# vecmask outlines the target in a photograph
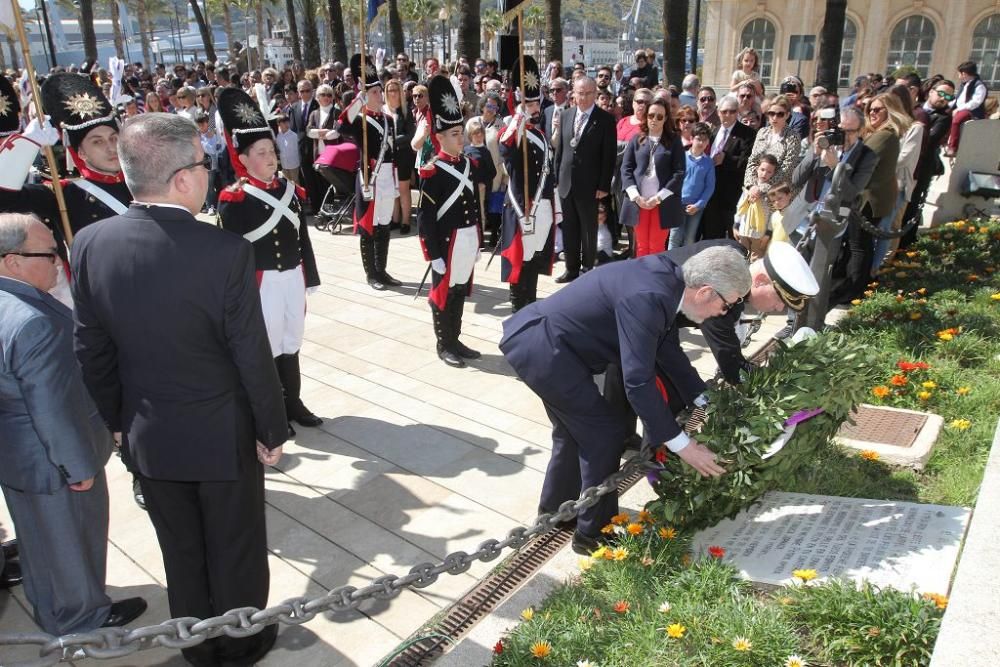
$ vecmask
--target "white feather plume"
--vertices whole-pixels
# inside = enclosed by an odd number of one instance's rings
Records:
[[[455,92],[459,104],[461,104],[464,97],[462,88],[461,83],[456,75],[452,74],[450,78],[450,81]]]
[[[268,99],[267,90],[266,86],[262,83],[258,83],[254,85],[254,92],[257,102],[265,121],[271,121],[278,115],[274,113],[275,102]]]

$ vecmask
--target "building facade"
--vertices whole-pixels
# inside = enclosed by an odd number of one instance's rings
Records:
[[[839,81],[841,88],[848,88],[856,77],[871,72],[890,73],[900,66],[912,65],[923,78],[938,72],[955,80],[957,65],[966,60],[977,61],[982,78],[994,93],[1000,89],[1000,0],[848,0]],[[819,41],[826,5],[825,0],[705,0],[705,57],[702,80],[720,85],[729,83],[736,66],[736,57],[745,46],[753,46],[761,55],[761,78],[766,86],[775,88],[786,75],[797,74],[810,86],[815,79]]]

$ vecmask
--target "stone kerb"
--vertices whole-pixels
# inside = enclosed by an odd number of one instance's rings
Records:
[[[948,604],[929,667],[994,667],[1000,664],[1000,644],[993,639],[1000,635],[1000,579],[995,575],[1000,561],[1000,523],[997,519],[1000,514],[1000,421],[997,428],[972,518],[954,580]]]

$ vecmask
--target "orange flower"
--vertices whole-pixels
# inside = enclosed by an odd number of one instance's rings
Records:
[[[891,377],[890,383],[894,386],[905,386],[908,381],[905,375],[897,374]]]
[[[677,534],[676,529],[672,527],[661,527],[658,532],[661,539],[669,540],[675,538]]]
[[[981,278],[976,274],[969,274],[966,279],[967,282],[976,282]]]
[[[890,388],[880,385],[873,388],[872,391],[873,395],[877,398],[882,399],[889,395],[891,392]]]
[[[544,640],[533,643],[530,649],[532,656],[537,659],[545,659],[551,654],[552,648],[549,642]]]
[[[708,546],[708,552],[711,557],[717,559],[722,559],[725,555],[725,548],[718,546]]]
[[[623,600],[618,600],[613,604],[613,609],[616,613],[623,614],[628,613],[630,609],[630,602]]]
[[[864,460],[874,462],[878,461],[880,457],[878,452],[871,450],[863,450],[859,453],[859,457]]]
[[[642,524],[638,523],[630,523],[626,528],[627,532],[632,535],[638,535],[642,534],[644,529]]]
[[[603,526],[601,530],[602,534],[610,534],[614,533],[615,529],[614,525],[609,523],[604,526]]]
[[[622,525],[628,523],[629,517],[627,513],[620,513],[611,517],[611,523],[615,525]]]
[[[898,303],[902,303],[905,299],[905,297],[901,294],[897,294],[895,298],[896,302]]]
[[[652,515],[649,511],[645,510],[641,510],[638,514],[637,520],[642,523],[655,523],[654,519]]]
[[[932,601],[938,609],[946,609],[948,602],[948,597],[944,595],[936,593],[924,593],[922,596],[924,599]]]

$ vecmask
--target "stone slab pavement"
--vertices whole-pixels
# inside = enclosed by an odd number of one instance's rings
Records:
[[[364,281],[355,237],[313,231],[312,236],[323,284],[310,299],[302,358],[304,401],[326,421],[319,429],[300,428],[278,465],[267,471],[266,489],[271,575],[270,605],[298,595],[316,596],[341,585],[362,586],[383,574],[405,574],[417,563],[440,560],[451,551],[475,549],[482,540],[504,537],[508,529],[533,521],[550,447],[549,423],[539,400],[515,378],[497,348],[503,319],[509,315],[506,286],[500,283],[498,261],[486,272],[487,255],[478,262],[475,291],[466,304],[463,340],[484,354],[467,369],[450,369],[437,358],[426,296],[413,300],[425,266],[416,235],[392,238],[388,269],[405,284],[395,291],[375,292]],[[276,647],[261,664],[267,666],[372,666],[471,587],[496,564],[476,563],[466,574],[442,577],[427,589],[405,593],[390,602],[369,603],[349,615],[319,617],[300,627],[282,627]],[[107,583],[113,599],[142,594],[151,607],[132,627],[155,624],[169,618],[162,561],[151,523],[131,499],[131,479],[116,457],[107,465],[111,502]],[[0,632],[37,632],[21,587],[0,594]],[[715,364],[699,333],[684,332],[681,342],[705,378],[714,373]],[[176,651],[156,649],[101,665],[184,665]],[[785,324],[783,315],[768,317],[754,341],[759,346]],[[38,655],[26,647],[0,650],[0,664]],[[0,507],[0,539],[9,539],[14,531],[5,507]],[[550,277],[540,278],[540,298],[559,288]]]

